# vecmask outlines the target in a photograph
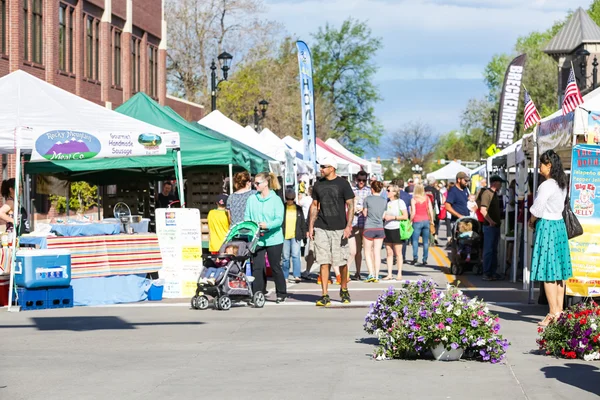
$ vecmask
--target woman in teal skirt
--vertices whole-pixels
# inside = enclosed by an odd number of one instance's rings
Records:
[[[543,320],[537,324],[546,327],[550,321],[557,318],[563,310],[563,303],[565,291],[565,281],[572,276],[572,269],[569,244],[564,220],[562,215],[567,194],[568,179],[565,173],[559,156],[552,150],[548,150],[540,156],[540,173],[546,180],[539,186],[536,197],[530,211],[532,215],[529,221],[529,227],[536,231],[532,260],[531,273],[531,280],[543,282],[549,305],[549,312]]]

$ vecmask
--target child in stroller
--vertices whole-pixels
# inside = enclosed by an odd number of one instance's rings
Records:
[[[453,232],[453,236],[451,260],[451,273],[455,275],[462,274],[466,266],[474,267],[476,273],[481,273],[481,264],[480,260],[481,252],[481,226],[477,219],[472,217],[463,217],[457,221]]]
[[[205,259],[201,273],[198,279],[196,293],[190,302],[193,308],[202,310],[208,308],[209,301],[207,296],[213,297],[215,309],[228,310],[231,306],[233,301],[245,301],[259,308],[264,307],[265,299],[263,292],[253,292],[251,284],[254,278],[245,274],[245,266],[256,247],[260,230],[256,222],[244,221],[233,226],[228,233],[218,255],[210,255]]]

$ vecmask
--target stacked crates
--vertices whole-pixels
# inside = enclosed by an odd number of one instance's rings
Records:
[[[44,250],[19,250],[16,257],[14,281],[17,286],[14,296],[14,302],[20,306],[22,310],[36,310],[50,308],[60,308],[73,307],[73,290],[70,285],[71,277],[71,258],[68,250]]]

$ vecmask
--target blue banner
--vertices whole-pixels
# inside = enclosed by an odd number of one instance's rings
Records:
[[[303,160],[313,166],[315,171],[317,171],[316,148],[315,110],[314,101],[313,74],[311,53],[305,42],[301,41],[297,41],[298,56],[300,75],[300,83],[302,114],[302,126],[304,150]]]

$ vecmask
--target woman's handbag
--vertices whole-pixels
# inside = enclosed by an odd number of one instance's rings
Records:
[[[570,195],[567,195],[565,202],[563,213],[563,218],[565,223],[567,234],[569,240],[573,238],[577,237],[583,234],[583,229],[576,216],[573,212],[570,205]]]
[[[407,220],[401,220],[399,229],[400,231],[400,239],[402,240],[406,240],[411,238],[414,231],[411,221]]]

